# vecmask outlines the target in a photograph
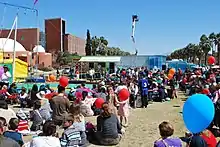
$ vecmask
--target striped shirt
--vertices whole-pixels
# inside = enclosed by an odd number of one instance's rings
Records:
[[[61,146],[62,147],[79,147],[79,146],[81,143],[81,130],[79,130],[79,129],[72,126],[70,127],[64,131],[64,132],[61,139],[60,138]]]

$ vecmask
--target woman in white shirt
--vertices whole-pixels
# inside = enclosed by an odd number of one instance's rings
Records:
[[[11,73],[10,75],[9,68],[7,66],[3,66],[4,70],[4,72],[1,76],[1,87],[5,85],[8,86],[9,86],[9,80],[11,77]]]
[[[57,136],[56,131],[56,125],[50,120],[49,120],[45,122],[43,126],[43,133],[38,136],[33,138],[31,142],[26,145],[26,147],[61,147],[59,138],[55,137]]]
[[[83,115],[85,117],[90,117],[94,115],[94,113],[92,109],[92,107],[96,99],[94,98],[88,98],[88,92],[84,91],[82,93],[82,97],[83,97],[79,104],[80,104],[80,111]]]

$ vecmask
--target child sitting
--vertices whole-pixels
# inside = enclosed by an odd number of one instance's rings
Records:
[[[21,108],[25,108],[27,104],[28,93],[27,95],[26,90],[26,88],[23,87],[20,94],[19,95],[20,104]]]
[[[160,139],[154,142],[154,147],[170,147],[168,146],[177,147],[182,147],[182,144],[180,139],[176,138],[171,138],[172,134],[173,136],[174,130],[174,129],[172,125],[168,122],[163,122],[159,125],[159,129],[161,137]]]
[[[30,115],[30,120],[33,121],[32,125],[30,129],[32,131],[36,131],[40,130],[43,123],[43,119],[40,113],[39,114],[39,110],[41,106],[41,105],[40,101],[35,101],[33,108],[33,110]]]
[[[64,132],[60,140],[61,140],[61,147],[65,147],[72,146],[74,147],[83,146],[86,144],[86,138],[85,129],[81,127],[78,123],[80,122],[80,118],[79,116],[75,116],[72,114],[68,114],[67,118],[66,116],[65,118],[63,126],[65,131]]]
[[[23,138],[22,134],[18,132],[17,131],[18,126],[19,122],[20,121],[16,118],[11,118],[9,122],[8,131],[4,132],[4,137],[7,137],[12,139],[16,141],[20,146],[24,145]]]

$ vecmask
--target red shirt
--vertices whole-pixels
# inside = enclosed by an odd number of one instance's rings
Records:
[[[210,136],[208,136],[203,133],[201,136],[206,142],[208,146],[209,147],[216,147],[217,143],[217,141],[215,137],[211,132],[212,131],[208,131],[209,135]]]

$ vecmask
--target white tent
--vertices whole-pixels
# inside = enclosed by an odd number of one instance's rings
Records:
[[[109,63],[110,62],[117,63],[121,61],[121,57],[119,56],[86,56],[84,57],[80,57],[82,58],[78,61],[81,62],[93,62],[97,63],[104,62],[108,62]]]

